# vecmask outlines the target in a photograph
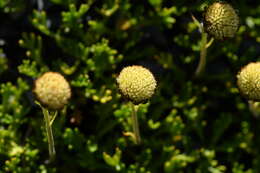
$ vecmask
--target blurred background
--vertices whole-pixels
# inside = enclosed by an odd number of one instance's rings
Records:
[[[201,33],[191,16],[195,16],[199,22],[203,22],[203,11],[214,1],[164,0],[142,0],[136,1],[119,0],[0,0],[0,147],[0,173],[15,172],[19,173],[44,172],[89,172],[98,173],[102,172],[145,173],[225,173],[260,173],[260,134],[259,106],[250,107],[247,100],[240,96],[236,83],[236,76],[240,69],[250,62],[260,61],[260,1],[247,0],[228,1],[237,11],[240,18],[240,26],[234,38],[221,41],[215,40],[208,50],[206,68],[200,78],[194,78],[194,73],[199,62]],[[35,79],[48,70],[62,73],[72,87],[72,97],[68,105],[60,112],[53,125],[53,130],[57,154],[54,162],[49,163],[48,147],[41,108],[34,103],[35,98],[32,91]],[[147,103],[139,105],[138,116],[142,141],[142,145],[135,145],[132,138],[123,134],[132,131],[131,116],[131,109],[128,103],[119,93],[116,83],[116,78],[121,69],[129,65],[141,65],[151,70],[157,79],[158,87],[155,94]]]

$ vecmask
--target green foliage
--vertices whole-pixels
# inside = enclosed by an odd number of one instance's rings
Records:
[[[109,166],[116,167],[114,168],[118,171],[121,171],[122,167],[124,167],[124,164],[121,163],[123,165],[120,165],[120,163],[122,151],[120,149],[116,148],[116,153],[112,156],[111,156],[104,152],[103,155],[104,160]]]
[[[231,40],[215,41],[208,50],[206,70],[198,80],[194,78],[195,69],[199,61],[201,41],[201,34],[196,23],[192,20],[191,13],[202,23],[203,10],[211,1],[192,1],[149,0],[145,1],[113,0],[100,1],[58,0],[50,0],[42,1],[42,9],[39,1],[0,0],[0,11],[3,23],[1,31],[0,51],[0,172],[28,173],[33,172],[88,172],[157,173],[161,172],[170,173],[258,173],[260,169],[260,139],[258,134],[260,130],[257,103],[250,103],[240,96],[236,83],[236,75],[240,68],[250,62],[260,60],[260,38],[259,27],[260,3],[256,2],[252,5],[245,1],[239,0],[233,3],[239,13],[241,25],[235,37]],[[72,97],[68,105],[60,111],[52,125],[55,140],[56,158],[51,164],[48,159],[48,146],[41,109],[34,102],[33,81],[45,71],[57,71],[64,75],[72,87]],[[137,113],[142,141],[141,145],[135,145],[132,132],[131,107],[122,97],[117,89],[116,78],[121,69],[129,65],[142,65],[150,69],[157,79],[158,87],[154,96],[147,103],[139,104]]]
[[[1,99],[0,112],[0,120],[1,124],[10,124],[9,128],[15,129],[19,129],[16,126],[23,123],[23,116],[24,116],[28,113],[29,107],[25,107],[27,106],[20,103],[23,98],[23,96],[24,92],[28,90],[29,88],[28,84],[20,78],[18,78],[17,82],[17,86],[15,86],[9,82],[5,83],[2,83],[0,87]]]
[[[0,49],[0,74],[4,72],[8,69],[8,66],[7,61],[8,63],[6,56],[3,52],[3,49]]]
[[[24,74],[31,77],[35,77],[39,76],[39,73],[36,66],[36,62],[34,61],[31,62],[31,61],[27,59],[28,60],[23,60],[23,63],[22,64],[18,66],[18,69],[21,74]]]

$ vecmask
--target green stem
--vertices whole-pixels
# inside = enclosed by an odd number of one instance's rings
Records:
[[[199,64],[197,68],[195,73],[195,77],[199,77],[204,71],[206,64],[207,48],[207,33],[203,31],[202,32],[201,44],[200,55],[200,59]]]
[[[50,125],[51,127],[58,113],[56,110],[53,115],[51,117],[50,121]]]
[[[133,131],[135,136],[135,140],[136,144],[140,144],[141,142],[141,140],[139,128],[137,116],[135,106],[131,101],[130,105],[131,103],[132,111],[132,119]]]
[[[44,115],[45,125],[47,136],[48,144],[50,159],[50,161],[53,161],[55,157],[56,152],[55,151],[54,140],[52,130],[50,119],[49,111],[46,109],[42,107],[42,110]]]
[[[249,108],[251,112],[255,117],[259,117],[260,115],[260,102],[255,102],[251,100],[248,101],[249,107]]]

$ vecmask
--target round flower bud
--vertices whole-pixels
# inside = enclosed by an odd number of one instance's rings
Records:
[[[46,72],[35,81],[35,85],[34,92],[38,101],[45,106],[50,109],[56,110],[59,109],[63,108],[64,105],[68,103],[68,101],[71,96],[71,90],[69,85],[65,78],[60,74],[56,72]]]
[[[133,65],[135,66],[130,66],[126,67],[122,70],[117,78],[117,83],[120,91],[122,95],[131,101],[135,104],[138,104],[144,102],[151,97],[154,93],[157,84],[155,79],[152,73],[147,69],[141,66],[139,66]]]
[[[229,4],[225,2],[215,2],[209,6],[204,14],[204,24],[206,32],[207,32],[212,36],[217,39],[222,40],[226,38],[233,38],[238,29],[239,25],[239,18],[234,8]]]
[[[260,62],[253,62],[251,63],[250,63],[244,67],[242,69],[238,74],[237,77],[237,83],[240,91],[243,96],[248,99],[254,101],[260,101]]]

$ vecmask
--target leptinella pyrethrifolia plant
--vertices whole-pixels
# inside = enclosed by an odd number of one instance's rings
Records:
[[[125,98],[129,100],[132,108],[132,122],[134,134],[133,136],[136,143],[139,144],[141,143],[141,139],[139,129],[138,120],[137,118],[135,105],[137,105],[150,99],[153,94],[157,84],[155,79],[152,73],[147,69],[141,66],[135,66],[137,65],[133,66],[126,67],[122,70],[117,78],[118,87],[121,93]]]
[[[47,137],[49,150],[50,160],[51,162],[55,157],[55,151],[54,140],[52,130],[52,125],[58,113],[57,110],[62,109],[68,102],[71,96],[71,90],[69,85],[65,78],[60,74],[56,72],[46,72],[36,80],[35,81],[35,85],[34,92],[38,101],[37,103],[41,108],[44,116],[45,126]],[[49,112],[53,111],[53,113]]]
[[[241,94],[242,95],[247,99],[248,99],[249,105],[254,115],[257,116],[260,114],[260,107],[259,103],[260,99],[260,62],[252,62],[250,63],[241,69],[241,70],[237,75],[237,84]]]
[[[202,74],[206,65],[207,48],[209,48],[215,39],[218,40],[223,40],[225,39],[234,37],[238,29],[239,25],[239,19],[238,15],[236,11],[229,3],[223,1],[219,1],[211,4],[207,7],[203,15],[204,16],[203,23],[204,24],[200,24],[197,19],[193,16],[192,17],[194,21],[200,29],[201,35],[200,61],[195,73],[195,76],[198,77]],[[212,36],[211,40],[209,42],[207,41],[208,35]]]
[[[59,173],[79,173],[83,172],[102,173],[260,173],[260,103],[259,92],[260,34],[259,29],[260,1],[247,1],[243,0],[229,1],[210,0],[202,1],[178,0],[141,0],[137,1],[121,0],[30,0],[22,1],[0,0],[0,16],[1,20],[0,35],[0,173],[32,173],[36,172]]]

